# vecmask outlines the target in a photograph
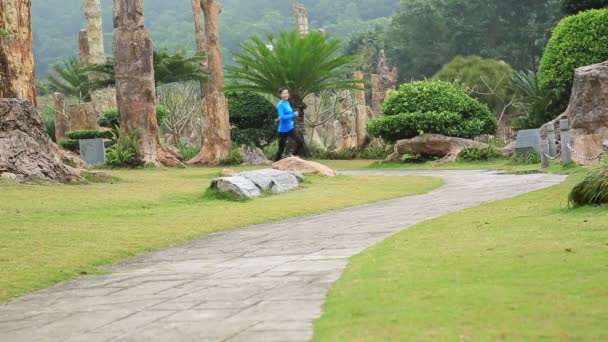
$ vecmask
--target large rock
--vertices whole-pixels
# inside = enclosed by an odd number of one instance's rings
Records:
[[[298,178],[293,174],[294,173],[271,169],[265,169],[261,170],[249,171],[237,174],[237,176],[243,177],[248,179],[254,183],[259,188],[263,191],[271,191],[274,193],[283,193],[299,186]]]
[[[243,158],[243,165],[270,165],[271,161],[267,159],[264,153],[260,148],[248,146],[242,146],[240,149],[240,153]]]
[[[399,140],[395,145],[395,152],[386,159],[389,161],[396,161],[406,154],[415,154],[437,156],[444,157],[444,161],[455,161],[462,149],[478,147],[483,148],[488,146],[488,145],[467,139],[446,136],[435,134],[425,134],[409,139]]]
[[[212,180],[211,184],[211,188],[219,190],[221,192],[225,192],[232,193],[239,196],[248,198],[260,196],[261,192],[259,188],[250,180],[244,177],[236,176],[231,177],[223,177]]]
[[[596,160],[591,160],[587,158],[580,158],[583,156],[593,158],[597,156],[602,153],[606,152],[608,146],[604,148],[604,145],[608,143],[604,135],[596,134],[594,135],[580,135],[576,136],[571,139],[571,145],[573,149],[578,153],[572,153],[572,159],[576,164],[581,165],[589,165],[594,164]]]
[[[560,140],[560,134],[559,121],[563,119],[568,119],[571,127],[570,134],[572,138],[571,144],[579,154],[584,154],[591,157],[602,152],[601,145],[594,142],[608,139],[608,61],[605,62],[579,68],[575,71],[575,77],[570,100],[569,105],[565,112],[552,121],[544,125],[541,129],[541,138],[547,138],[547,125],[554,125],[557,140]],[[579,158],[573,159],[579,164],[586,164]],[[592,138],[577,138],[591,135],[596,136]],[[592,142],[584,146],[582,141]]]
[[[11,173],[15,175],[20,179],[36,179],[68,183],[82,181],[81,172],[65,164],[64,159],[71,159],[68,154],[53,143],[43,127],[42,120],[30,101],[21,99],[14,99],[0,98],[0,174]],[[74,159],[70,161],[77,167],[84,167],[84,162]]]
[[[307,173],[319,174],[332,177],[337,175],[337,172],[326,166],[319,163],[304,160],[300,158],[296,157],[290,157],[281,160],[272,164],[273,169],[285,171],[292,171],[302,173],[304,174]]]

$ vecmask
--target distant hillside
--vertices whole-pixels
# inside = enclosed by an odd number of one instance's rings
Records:
[[[34,47],[38,79],[46,77],[50,66],[78,53],[77,38],[79,30],[85,26],[82,0],[33,0]],[[294,21],[291,8],[294,1],[274,0],[222,0],[223,12],[220,17],[220,31],[226,64],[231,62],[229,51],[237,49],[240,42],[255,34],[260,35],[294,29]],[[398,7],[399,0],[300,0],[308,9],[311,29],[322,28],[336,37],[347,38],[352,34],[365,30],[376,23],[386,24]],[[145,0],[145,8],[146,24],[152,33],[153,40],[156,48],[166,48],[173,50],[179,47],[194,49],[194,38],[191,5],[190,0]],[[102,0],[104,16],[103,28],[106,35],[106,53],[111,53],[112,11],[112,0]]]

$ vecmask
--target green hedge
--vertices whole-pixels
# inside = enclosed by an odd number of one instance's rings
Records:
[[[74,131],[70,131],[66,132],[66,136],[70,139],[78,140],[81,139],[94,139],[98,138],[107,139],[112,139],[113,137],[112,132],[107,131],[87,130],[76,130]]]
[[[238,146],[243,145],[254,146],[263,148],[276,139],[276,124],[277,114],[275,106],[263,96],[249,92],[227,92],[226,96],[228,100],[230,121],[232,127],[231,134],[233,142]]]
[[[63,149],[74,152],[79,151],[79,140],[71,139],[64,139],[59,142],[59,144]]]
[[[461,86],[455,84],[439,81],[422,81],[401,85],[398,91],[390,92],[383,106],[383,111],[386,116],[371,121],[368,125],[368,131],[371,136],[381,138],[389,142],[394,142],[401,139],[408,139],[424,133],[432,133],[465,138],[471,138],[483,134],[495,134],[497,126],[496,119],[487,107],[465,93]]]
[[[459,160],[468,161],[475,161],[473,162],[481,161],[485,161],[502,158],[502,154],[494,147],[489,146],[487,147],[482,147],[464,148],[460,153],[458,157]]]
[[[542,88],[565,92],[569,94],[572,86],[576,68],[602,62],[608,60],[608,10],[590,10],[574,16],[567,17],[561,21],[555,29],[552,36],[547,45],[540,63],[539,74],[539,83]],[[564,101],[567,101],[569,96],[565,96]]]

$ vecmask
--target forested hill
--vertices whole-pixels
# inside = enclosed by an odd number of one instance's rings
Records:
[[[85,26],[82,0],[33,0],[33,14],[34,46],[38,79],[44,78],[47,74],[50,66],[78,53],[77,38],[79,30]],[[237,49],[239,42],[254,34],[260,35],[294,29],[292,5],[295,1],[275,0],[222,0],[223,12],[220,17],[221,38],[224,49],[224,58],[226,63],[230,63],[231,58],[229,51]],[[336,37],[347,38],[352,34],[364,31],[377,23],[387,24],[398,6],[400,0],[300,0],[308,9],[311,29],[322,28]],[[191,4],[191,0],[145,0],[145,10],[146,24],[151,33],[156,48],[167,48],[171,50],[182,47],[194,50],[194,37]],[[106,53],[111,53],[112,11],[112,0],[102,0],[104,14],[103,25],[106,36]]]

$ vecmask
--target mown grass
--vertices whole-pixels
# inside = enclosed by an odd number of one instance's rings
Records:
[[[412,227],[354,257],[341,278],[330,291],[322,318],[315,323],[315,341],[494,341],[499,340],[522,341],[608,341],[608,220],[608,206],[568,209],[567,196],[579,175],[575,175],[562,185],[447,215]]]
[[[15,297],[81,275],[101,272],[101,267],[129,257],[215,232],[238,227],[297,216],[306,215],[381,200],[426,192],[442,184],[438,179],[423,177],[353,177],[340,176],[333,178],[309,176],[304,188],[279,196],[268,196],[244,202],[226,201],[207,191],[210,180],[217,175],[220,169],[143,169],[106,171],[122,180],[114,184],[58,185],[17,185],[4,182],[0,187],[0,303]]]

